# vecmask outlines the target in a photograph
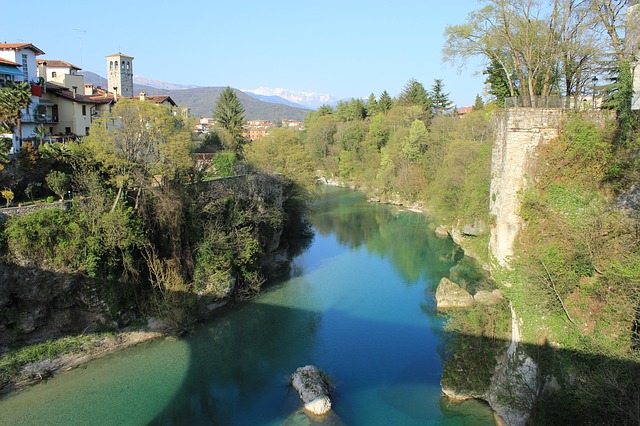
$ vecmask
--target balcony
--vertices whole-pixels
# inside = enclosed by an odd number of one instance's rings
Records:
[[[36,114],[23,114],[21,118],[22,123],[36,123],[41,124],[54,123],[58,123],[58,115]]]

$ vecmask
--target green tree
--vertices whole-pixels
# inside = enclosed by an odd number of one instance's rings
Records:
[[[70,181],[70,177],[66,173],[54,170],[47,174],[45,178],[45,181],[48,187],[62,200],[69,187]]]
[[[419,120],[415,120],[412,124],[408,136],[403,140],[402,147],[402,153],[407,159],[413,162],[417,162],[420,157],[425,150],[428,140],[428,131],[423,121]]]
[[[378,103],[376,100],[375,96],[372,92],[369,97],[365,103],[365,109],[367,118],[368,117],[373,117],[376,113],[378,110]]]
[[[473,111],[478,111],[484,109],[484,103],[482,98],[478,93],[475,98],[475,101],[473,107]]]
[[[315,166],[312,158],[305,148],[296,130],[288,129],[273,129],[271,133],[266,137],[253,143],[247,147],[247,161],[257,166],[261,169],[269,173],[281,173],[304,188],[310,190],[315,184]]]
[[[28,107],[31,102],[31,90],[28,82],[8,82],[2,87],[0,87],[0,123],[10,131],[17,127],[17,135],[21,142],[22,138],[22,110]]]
[[[410,79],[405,85],[398,99],[400,105],[410,106],[414,105],[419,106],[426,112],[431,112],[432,106],[432,100],[422,84],[414,79]]]
[[[352,99],[348,101],[339,101],[336,107],[335,115],[342,121],[347,121],[362,120],[366,115],[365,108],[364,104],[361,99]]]
[[[242,129],[245,119],[244,115],[245,109],[234,91],[228,86],[220,95],[213,111],[213,117],[216,123],[232,135],[236,143],[235,149],[239,154],[242,146]]]
[[[9,189],[5,189],[1,191],[0,192],[0,193],[2,196],[6,201],[6,207],[10,207],[9,206],[11,202],[14,198],[14,192]]]
[[[378,102],[379,111],[383,113],[387,112],[389,110],[393,107],[393,101],[392,99],[386,90],[380,95],[380,98]]]
[[[449,93],[444,93],[443,89],[444,85],[441,79],[435,79],[433,85],[429,94],[429,96],[432,101],[433,109],[435,114],[439,114],[444,113],[448,111],[452,108],[453,104],[449,98]]]
[[[137,187],[136,209],[141,192],[151,184],[153,175],[162,179],[154,179],[156,183],[185,178],[187,170],[192,166],[191,151],[191,138],[189,129],[184,126],[180,118],[173,115],[170,110],[162,106],[150,103],[124,99],[119,101],[110,114],[106,114],[92,124],[90,134],[84,140],[84,146],[95,160],[111,173],[112,181],[118,190],[112,209],[113,211],[126,190],[132,186]]]
[[[322,105],[317,111],[318,116],[323,116],[333,114],[334,111],[333,110],[331,106],[327,105]]]

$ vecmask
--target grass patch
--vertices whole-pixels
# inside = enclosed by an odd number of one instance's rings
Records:
[[[32,364],[57,358],[66,354],[85,352],[89,352],[96,347],[100,345],[105,338],[114,335],[111,333],[98,333],[79,336],[70,336],[11,349],[0,358],[0,388],[5,386],[17,377],[25,366]]]

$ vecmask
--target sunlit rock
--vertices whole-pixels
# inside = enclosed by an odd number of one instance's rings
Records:
[[[297,390],[304,404],[305,410],[316,415],[323,415],[331,411],[331,402],[329,397],[330,393],[330,386],[323,372],[318,367],[311,365],[298,368],[291,376],[290,381],[291,385]]]
[[[503,296],[501,290],[495,290],[491,292],[484,290],[479,290],[474,296],[474,301],[479,304],[487,306],[496,306],[503,302]]]
[[[473,296],[468,292],[455,283],[444,277],[443,276],[438,286],[436,292],[437,309],[460,308],[465,308],[473,306],[474,302]]]
[[[434,231],[436,235],[437,236],[441,238],[446,238],[449,236],[449,232],[447,227],[445,225],[441,225],[437,227],[436,227]]]

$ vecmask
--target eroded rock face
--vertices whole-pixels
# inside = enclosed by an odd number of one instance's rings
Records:
[[[316,415],[323,415],[331,411],[331,402],[329,397],[330,393],[330,387],[325,375],[318,367],[311,365],[298,368],[291,376],[290,381],[291,385],[297,390],[304,404],[305,410]]]
[[[462,308],[472,307],[474,303],[474,297],[468,292],[455,283],[444,277],[443,276],[438,286],[436,292],[437,309]]]
[[[21,343],[46,340],[64,335],[95,331],[102,328],[114,328],[118,325],[109,304],[105,301],[110,295],[103,291],[103,286],[82,275],[61,273],[15,265],[0,264],[0,348]]]

